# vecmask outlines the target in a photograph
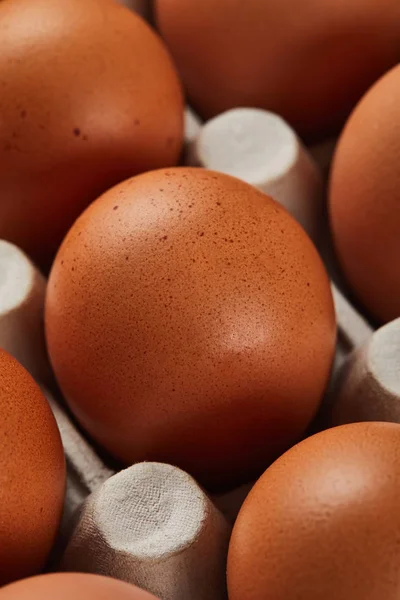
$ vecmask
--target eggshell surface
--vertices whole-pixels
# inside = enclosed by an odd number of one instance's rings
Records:
[[[0,7],[0,237],[17,244],[41,264],[48,264],[66,232],[80,212],[101,193],[119,181],[142,171],[175,164],[179,158],[183,134],[183,102],[180,84],[168,53],[161,40],[140,17],[125,7],[111,0],[2,0]]]
[[[263,108],[281,114],[303,137],[323,137],[338,127],[361,96],[376,79],[400,59],[400,5],[398,0],[323,0],[226,0],[203,0],[197,3],[184,0],[156,0],[155,6],[158,25],[173,54],[194,108],[206,119],[231,108],[244,106]]]
[[[47,341],[52,364],[67,401],[83,426],[100,444],[125,463],[152,460],[178,465],[210,487],[233,485],[260,473],[268,462],[300,436],[314,414],[327,384],[335,341],[335,319],[328,277],[316,250],[302,228],[274,201],[248,184],[227,175],[201,169],[181,168],[148,172],[116,186],[91,205],[76,222],[60,248],[50,276],[46,302]]]
[[[228,591],[230,600],[262,600],[269,598],[276,600],[339,600],[398,600],[400,587],[400,518],[398,507],[400,488],[400,425],[374,422],[347,425],[325,431],[303,441],[278,459],[263,475],[247,497],[236,522],[231,540],[228,561]]]
[[[337,147],[332,170],[330,189],[330,211],[332,228],[337,254],[347,280],[358,298],[373,317],[381,322],[388,322],[400,316],[400,149],[400,65],[393,69],[375,84],[358,105],[348,121]]]
[[[37,573],[44,567],[55,538],[63,507],[65,483],[65,467],[64,454],[58,429],[50,407],[40,389],[25,369],[5,351],[0,350],[0,437],[1,441],[0,502],[0,585]]]
[[[112,578],[90,574],[72,573],[53,573],[30,578],[10,585],[0,590],[0,596],[2,600],[95,600],[156,600],[154,596],[132,585]]]

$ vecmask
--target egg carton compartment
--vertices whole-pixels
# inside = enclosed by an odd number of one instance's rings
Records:
[[[59,395],[47,361],[43,335],[43,311],[46,281],[24,253],[10,243],[2,241],[0,245],[0,345],[14,355],[41,383],[52,408],[60,430],[67,460],[68,476],[64,516],[50,568],[56,570],[86,571],[115,577],[134,583],[166,600],[203,599],[221,600],[226,597],[225,576],[226,558],[231,529],[242,503],[251,487],[251,482],[225,494],[209,494],[190,476],[174,466],[158,463],[140,463],[123,470],[116,469],[100,454],[74,422]],[[323,211],[325,180],[334,145],[332,140],[308,150],[280,117],[256,110],[230,111],[203,126],[192,110],[187,107],[185,163],[229,172],[276,196],[291,212],[299,209],[291,204],[293,197],[313,197],[312,212],[304,201],[305,210],[296,216],[313,235],[335,280],[337,279],[331,250],[324,229],[317,225],[324,222]],[[400,319],[376,331],[345,296],[340,279],[332,285],[338,328],[336,353],[331,380],[321,411],[310,430],[317,430],[327,425],[363,419],[399,421],[400,390],[396,372],[400,350]]]

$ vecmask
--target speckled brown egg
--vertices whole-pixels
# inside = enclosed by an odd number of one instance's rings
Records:
[[[302,228],[278,204],[253,187],[230,176],[200,169],[185,167],[151,172],[131,179],[110,190],[87,209],[70,230],[58,254],[50,276],[46,306],[47,343],[55,373],[72,410],[89,433],[110,452],[127,464],[146,459],[176,464],[210,487],[236,484],[261,472],[269,461],[300,436],[314,414],[327,384],[335,340],[335,322],[329,280],[316,250]]]
[[[0,590],[1,600],[119,600],[157,600],[154,596],[128,583],[107,577],[97,575],[78,573],[54,573],[34,577],[14,583]]]
[[[400,514],[398,508],[400,489],[400,425],[391,423],[359,423],[335,428],[313,436],[291,449],[270,467],[252,489],[239,514],[231,538],[228,561],[228,584],[229,600],[290,600],[398,600],[400,587]]]
[[[345,275],[354,292],[371,315],[381,322],[388,322],[400,316],[400,109],[400,64],[375,84],[358,105],[347,123],[336,150],[331,177],[330,194],[330,208],[332,231],[338,256]]]
[[[63,450],[58,429],[51,410],[42,392],[27,371],[9,354],[0,349],[0,438],[1,442],[0,497],[0,585],[37,573],[44,567],[55,538],[61,516],[63,506],[65,482],[65,466]]]
[[[251,106],[267,109],[280,114],[303,136],[310,138],[323,137],[338,127],[361,96],[376,79],[400,60],[400,3],[396,0],[275,0],[202,0],[198,2],[187,0],[155,0],[157,22],[179,68],[191,102],[200,114],[207,118],[234,107]]]
[[[180,84],[168,53],[159,37],[138,15],[113,0],[2,0],[0,7],[0,237],[16,243],[43,265],[47,264],[70,226],[83,209],[101,193],[116,183],[139,172],[175,164],[180,156],[183,131],[183,102]]]

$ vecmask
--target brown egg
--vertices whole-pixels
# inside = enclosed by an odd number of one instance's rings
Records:
[[[231,538],[228,561],[228,582],[229,600],[290,600],[398,600],[400,585],[400,513],[398,507],[400,491],[400,425],[391,423],[360,423],[335,428],[313,436],[291,449],[267,470],[251,491],[240,512]]]
[[[400,150],[400,64],[375,84],[358,105],[348,121],[338,145],[332,169],[330,189],[330,209],[332,229],[337,253],[345,275],[353,290],[370,313],[381,322],[390,321],[400,316]]]
[[[78,214],[102,192],[121,180],[142,171],[175,164],[180,156],[183,131],[183,101],[179,82],[169,56],[160,39],[140,17],[112,0],[2,0],[0,7],[0,237],[16,243],[42,264],[46,264]]]
[[[262,472],[268,462],[300,436],[315,413],[328,380],[335,339],[335,323],[330,286],[322,262],[307,235],[283,208],[255,188],[230,176],[195,168],[180,168],[147,173],[116,186],[89,207],[70,230],[58,254],[49,280],[46,314],[48,348],[58,381],[71,407],[86,430],[110,452],[127,463],[144,460],[154,460],[179,465],[209,486],[235,484]]]
[[[400,3],[396,0],[353,0],[349,1],[325,0],[205,0],[198,2],[183,0],[156,0],[156,13],[159,27],[173,54],[194,107],[207,118],[234,107],[251,106],[268,109],[281,115],[302,135],[308,137],[323,137],[339,125],[367,88],[385,71],[400,59]]]
[[[76,573],[54,573],[34,577],[14,583],[0,590],[1,600],[157,600],[154,596],[128,583],[107,577],[97,575]]]
[[[25,369],[12,356],[0,349],[0,437],[1,441],[0,500],[0,585],[37,573],[44,567],[53,544],[61,516],[63,506],[65,483],[65,464],[63,450],[58,429],[50,407],[40,389]]]

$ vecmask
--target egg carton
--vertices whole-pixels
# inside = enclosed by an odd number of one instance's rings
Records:
[[[67,484],[63,517],[57,541],[48,566],[49,570],[84,571],[112,576],[137,585],[165,600],[222,600],[226,598],[226,560],[231,530],[241,506],[252,486],[251,482],[225,494],[209,494],[188,474],[171,465],[147,462],[121,469],[91,442],[73,418],[59,393],[48,362],[43,331],[43,315],[46,287],[46,279],[23,252],[12,244],[0,240],[0,345],[16,357],[31,373],[40,384],[52,408],[61,434],[67,462]],[[287,124],[278,116],[264,111],[245,108],[229,111],[203,124],[188,106],[185,113],[185,145],[183,163],[228,172],[251,183],[283,204],[303,226],[318,246],[330,273],[338,328],[337,344],[331,379],[320,410],[307,435],[328,426],[359,420],[383,420],[400,422],[400,318],[377,330],[355,307],[336,269],[323,210],[327,176],[336,141],[332,139],[307,149]],[[147,19],[151,18],[151,0],[118,0]]]
[[[210,495],[188,474],[171,465],[147,462],[121,470],[97,449],[75,422],[58,392],[47,358],[43,330],[43,314],[46,280],[22,251],[5,241],[0,241],[0,345],[16,357],[40,383],[56,418],[64,446],[67,465],[67,485],[64,512],[58,538],[49,565],[50,570],[84,571],[112,576],[136,584],[164,600],[223,600],[226,596],[226,560],[232,525],[252,484],[246,484],[228,493]],[[330,273],[338,327],[337,344],[331,380],[320,412],[307,434],[329,425],[355,420],[400,420],[400,390],[395,374],[400,354],[400,319],[376,331],[348,300],[335,267],[323,207],[327,176],[336,141],[332,139],[311,148],[305,148],[291,128],[276,115],[259,110],[243,108],[227,112],[203,124],[188,106],[185,113],[185,146],[182,163],[227,172],[251,183],[283,204],[303,226],[318,246]],[[119,0],[147,19],[151,20],[151,3],[147,0]]]
[[[52,408],[60,430],[66,456],[68,476],[64,514],[59,536],[49,567],[54,570],[85,571],[112,576],[135,584],[166,600],[221,600],[226,597],[225,568],[231,527],[252,484],[245,485],[226,494],[210,495],[190,476],[174,466],[158,463],[141,463],[119,471],[99,452],[77,425],[60,397],[47,360],[43,331],[43,315],[46,281],[23,252],[8,242],[0,241],[0,345],[16,357],[41,384]],[[319,415],[308,433],[326,426],[356,420],[385,420],[400,421],[400,389],[397,374],[400,352],[400,318],[376,331],[346,297],[335,268],[322,209],[326,178],[335,143],[333,139],[316,147],[306,149],[292,130],[276,115],[253,109],[240,109],[223,114],[203,125],[188,107],[185,114],[186,140],[183,161],[187,164],[227,171],[272,194],[296,216],[319,246],[332,277],[332,289],[338,325],[337,347],[330,384]]]

